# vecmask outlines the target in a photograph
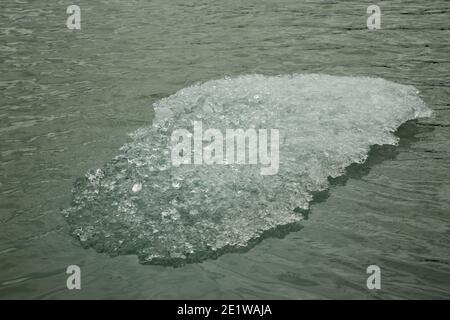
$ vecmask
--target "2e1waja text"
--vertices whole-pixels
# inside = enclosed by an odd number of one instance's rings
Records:
[[[207,318],[211,317],[230,316],[261,316],[272,315],[272,310],[270,304],[247,304],[223,304],[211,306],[199,305],[193,306],[195,305],[184,304],[177,307],[177,316],[192,316],[196,318],[201,317]]]

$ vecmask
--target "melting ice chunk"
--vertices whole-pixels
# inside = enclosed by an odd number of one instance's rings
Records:
[[[430,115],[430,111],[418,96],[415,88],[394,83],[381,79],[316,75],[291,75],[272,77],[260,75],[248,75],[207,82],[183,89],[155,104],[156,116],[153,124],[139,129],[132,135],[133,141],[121,148],[120,154],[95,173],[80,179],[75,183],[72,206],[63,212],[75,235],[84,245],[111,254],[136,254],[142,263],[174,263],[178,261],[194,261],[216,255],[226,248],[242,247],[272,228],[298,223],[304,217],[296,208],[307,209],[312,198],[312,192],[328,188],[328,177],[341,176],[348,165],[364,161],[372,144],[396,144],[398,139],[393,133],[404,121]],[[244,165],[189,165],[172,166],[168,148],[173,130],[185,129],[192,133],[192,124],[200,118],[204,126],[221,130],[239,128],[280,129],[279,172],[274,176],[261,176],[258,166]]]

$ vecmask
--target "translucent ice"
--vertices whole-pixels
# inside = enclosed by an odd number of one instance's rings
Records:
[[[75,236],[87,247],[111,254],[136,254],[142,263],[175,263],[200,260],[220,254],[224,249],[244,247],[268,230],[297,223],[303,218],[296,208],[307,209],[312,198],[312,192],[328,188],[328,178],[342,175],[347,165],[364,162],[371,144],[396,144],[398,138],[392,134],[404,121],[430,115],[430,111],[417,95],[415,88],[397,84],[381,79],[316,75],[291,75],[271,77],[260,75],[249,75],[212,81],[185,88],[155,104],[156,116],[153,124],[137,130],[132,136],[132,141],[121,148],[120,154],[100,169],[92,170],[75,182],[72,205],[63,212]],[[280,129],[279,173],[264,177],[256,165],[190,165],[172,166],[170,159],[170,138],[173,130],[183,128],[192,131],[193,121],[200,121],[206,127],[224,130],[230,128],[251,128]]]

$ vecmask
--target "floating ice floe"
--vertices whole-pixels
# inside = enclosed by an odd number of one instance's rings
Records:
[[[431,112],[418,96],[415,88],[380,79],[357,77],[342,77],[312,74],[274,76],[250,75],[211,81],[191,86],[155,103],[156,116],[153,124],[139,129],[132,134],[132,141],[121,148],[119,155],[99,169],[89,171],[86,177],[77,180],[74,187],[72,205],[63,212],[73,233],[83,245],[111,255],[124,254],[137,254],[141,263],[159,263],[170,264],[201,260],[216,256],[227,250],[245,247],[267,231],[299,223],[303,216],[297,209],[308,209],[313,193],[328,188],[328,178],[342,175],[350,164],[364,162],[371,145],[396,144],[399,139],[392,133],[407,120],[429,116]],[[193,122],[201,120],[204,126],[221,130],[229,128],[251,128],[280,129],[279,169],[276,175],[261,175],[258,166],[246,165],[208,165],[172,166],[170,156],[170,139],[172,131],[182,128],[192,130]]]

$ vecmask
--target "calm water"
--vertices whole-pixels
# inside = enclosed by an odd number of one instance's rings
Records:
[[[255,298],[450,298],[450,21],[450,2],[445,0],[381,1],[382,30],[368,32],[366,25],[366,8],[372,1],[305,1],[301,0],[193,1],[80,1],[83,29],[73,33],[65,27],[66,9],[71,1],[38,2],[1,0],[0,12],[0,298]],[[72,183],[90,168],[100,167],[117,154],[118,148],[129,140],[126,134],[153,121],[152,103],[196,82],[253,73],[269,75],[312,72],[336,75],[378,77],[419,88],[422,98],[434,112],[434,117],[402,126],[398,133],[402,140],[397,148],[375,148],[365,166],[352,166],[347,176],[335,182],[329,193],[318,197],[302,230],[276,238],[269,237],[242,253],[227,253],[216,259],[177,268],[139,264],[135,256],[110,257],[82,247],[69,233],[69,228],[60,211],[70,204]],[[366,267],[375,263],[382,269],[382,289],[375,292],[366,289]],[[82,291],[66,290],[66,266],[78,264],[82,271]]]

